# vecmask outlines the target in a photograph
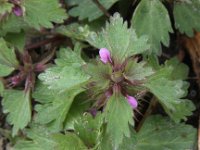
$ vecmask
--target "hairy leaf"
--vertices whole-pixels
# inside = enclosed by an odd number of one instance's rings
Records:
[[[101,11],[98,6],[97,7],[97,3],[96,5],[93,0],[86,0],[82,1],[78,0],[73,0],[73,5],[79,5],[75,7],[74,6],[71,10],[70,8],[69,14],[72,16],[77,17],[78,15],[79,19],[80,20],[87,19],[88,17],[89,21],[91,21],[98,18],[99,17],[103,15],[102,9]],[[99,0],[99,3],[105,7],[107,9],[109,9],[114,3],[118,1],[119,0]]]
[[[23,92],[25,91],[13,90],[5,90],[3,93],[3,99],[2,103],[4,111],[4,113],[9,113],[7,119],[10,124],[13,125],[13,130],[12,134],[13,136],[16,135],[19,130],[25,128],[30,121],[31,119],[31,109],[30,96],[30,92],[26,93]]]
[[[100,113],[96,115],[95,118],[91,115],[89,114],[85,114],[83,117],[76,121],[75,126],[74,124],[75,132],[77,134],[88,147],[93,147],[97,144],[98,144],[99,137],[101,132],[101,129],[100,131],[103,122],[102,117],[102,116]]]
[[[62,9],[60,4],[59,4],[58,0],[42,0],[44,1],[37,0],[31,1],[33,0],[23,0],[23,2],[22,2],[26,10],[25,13],[24,19],[27,24],[31,27],[35,28],[39,30],[42,27],[48,28],[52,28],[53,26],[52,22],[58,23],[62,23],[67,17],[67,15],[64,9]]]
[[[105,113],[105,119],[107,123],[106,133],[109,135],[112,141],[113,147],[117,148],[122,141],[124,137],[128,137],[130,136],[130,132],[129,125],[134,125],[133,116],[133,111],[131,107],[128,103],[124,96],[123,96],[120,94],[114,93],[112,97],[110,97],[107,103]]]
[[[184,33],[191,37],[194,35],[194,30],[200,31],[200,24],[199,26],[200,19],[199,14],[200,16],[200,1],[198,0],[190,0],[186,1],[180,1],[182,2],[176,1],[174,3],[174,10],[173,12],[175,20],[175,27],[182,33]]]
[[[47,84],[49,89],[53,89],[60,90],[60,92],[68,90],[73,89],[76,87],[79,87],[87,82],[89,78],[89,76],[83,71],[82,66],[83,65],[85,64],[83,60],[80,57],[80,55],[73,51],[69,49],[61,49],[59,54],[57,54],[61,57],[55,60],[55,61],[57,65],[54,66],[48,69],[43,73],[39,75],[39,78],[44,82],[42,83]]]
[[[13,4],[9,3],[7,1],[0,1],[0,7],[1,9],[0,9],[0,18],[1,18],[1,15],[4,15],[5,13],[10,13],[12,11]],[[0,19],[0,20],[2,20]]]
[[[107,23],[105,29],[102,30],[102,31],[97,34],[93,32],[91,33],[90,34],[88,38],[88,42],[92,45],[98,48],[106,48],[110,51],[111,51],[112,58],[121,62],[126,58],[130,56],[142,53],[148,49],[149,47],[146,36],[143,36],[139,38],[136,35],[134,30],[132,29],[128,29],[127,24],[127,22],[123,23],[123,20],[118,13],[115,13],[113,17],[110,18],[110,23]]]
[[[0,38],[0,76],[6,76],[10,74],[14,69],[15,71],[15,67],[16,69],[18,65],[18,62],[16,58],[14,49],[12,48],[8,48],[8,47],[4,39]]]
[[[148,118],[147,119],[142,127],[138,133],[137,133],[133,131],[130,138],[124,138],[123,143],[118,150],[163,150],[161,149],[174,150],[193,149],[196,139],[197,131],[192,126],[183,124],[184,123],[176,124],[167,118],[163,118],[162,116],[156,115],[157,116],[152,116]]]
[[[144,35],[144,34],[148,35],[149,39],[148,41],[150,45],[150,53],[159,54],[161,53],[161,41],[165,46],[169,46],[169,36],[168,32],[173,32],[171,25],[170,19],[167,10],[161,2],[157,0],[142,0],[137,7],[134,13],[132,20],[132,26],[136,31],[136,33],[140,36]]]

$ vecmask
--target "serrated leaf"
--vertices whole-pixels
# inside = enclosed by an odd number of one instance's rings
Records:
[[[101,132],[101,127],[103,123],[102,115],[99,113],[94,117],[90,114],[86,114],[81,118],[77,120],[74,126],[75,132],[85,144],[89,147],[93,147],[97,144],[98,144],[99,137]]]
[[[91,21],[98,18],[103,15],[102,9],[101,11],[98,6],[91,0],[85,0],[80,2],[80,0],[73,0],[73,5],[79,5],[75,7],[74,6],[71,10],[70,8],[69,14],[72,16],[77,17],[78,15],[79,19],[80,20],[87,19],[88,17],[89,21]],[[109,9],[114,3],[118,1],[119,0],[99,0],[99,3],[105,7],[105,9]]]
[[[123,20],[118,13],[115,13],[113,17],[110,18],[110,23],[106,23],[106,28],[97,34],[93,32],[89,34],[87,41],[92,45],[98,48],[107,48],[111,53],[113,59],[118,61],[121,62],[128,57],[138,54],[142,53],[148,49],[150,47],[147,43],[147,37],[145,36],[138,38],[133,29],[128,29],[127,24],[127,22],[123,23]]]
[[[61,49],[60,52],[60,58],[56,59],[55,61],[57,65],[48,69],[43,73],[39,75],[39,78],[44,82],[42,83],[47,84],[49,89],[55,89],[60,91],[60,92],[68,90],[73,89],[76,87],[79,87],[87,82],[89,78],[89,76],[83,71],[82,66],[82,65],[86,64],[84,62],[77,53],[74,52],[69,49]]]
[[[0,76],[6,76],[10,74],[14,69],[15,71],[15,67],[16,69],[18,65],[18,62],[16,58],[14,49],[12,48],[8,48],[6,43],[4,39],[2,38],[0,38]]]
[[[163,149],[172,150],[180,150],[193,149],[196,139],[197,134],[197,130],[192,127],[193,126],[182,124],[184,123],[176,124],[167,118],[161,117],[163,116],[155,115],[157,116],[152,116],[148,118],[147,119],[142,127],[139,132],[139,133],[132,132],[131,137],[129,138],[124,138],[123,144],[120,146],[119,150],[165,150]]]
[[[59,4],[58,0],[42,0],[44,1],[37,0],[31,1],[33,0],[23,0],[23,2],[22,3],[26,10],[25,13],[24,19],[27,24],[31,27],[35,28],[39,30],[42,27],[48,28],[52,28],[53,26],[52,22],[57,23],[61,23],[65,20],[63,19],[67,19],[67,14],[64,9],[62,9],[60,4]]]
[[[79,88],[71,90],[67,91],[66,91],[62,93],[54,95],[51,99],[52,99],[52,102],[50,103],[45,104],[41,105],[37,105],[35,109],[38,112],[35,118],[35,121],[40,124],[46,124],[51,123],[50,126],[52,132],[56,132],[61,130],[62,129],[63,129],[64,122],[66,118],[68,112],[73,101],[75,96],[79,93],[83,91],[83,89]]]
[[[182,99],[181,98],[185,96],[185,90],[188,90],[183,87],[185,86],[189,87],[183,81],[179,80],[173,80],[173,81],[166,78],[160,77],[158,78],[152,78],[147,81],[144,86],[148,88],[158,99],[160,103],[161,103],[165,110],[175,122],[180,122],[181,119],[186,119],[186,116],[188,116],[192,115],[192,112],[195,108],[191,101],[186,100]]]
[[[153,74],[154,74],[154,73],[153,69],[149,66],[147,66],[147,63],[143,61],[144,62],[137,62],[133,60],[134,61],[129,61],[125,68],[125,70],[124,74],[125,78],[132,81],[137,80],[144,80],[149,76]]]
[[[133,116],[133,111],[131,107],[128,103],[125,97],[120,94],[114,93],[109,99],[106,106],[106,109],[104,113],[106,122],[107,122],[106,132],[110,137],[112,141],[113,147],[117,148],[122,141],[124,137],[128,137],[130,136],[130,132],[129,125],[134,125]]]
[[[66,135],[60,134],[56,134],[52,136],[52,138],[56,143],[54,149],[57,150],[86,150],[88,149],[77,135],[69,132],[70,133],[64,134]]]
[[[139,36],[146,35],[150,38],[149,39],[148,41],[150,45],[150,50],[152,50],[148,53],[160,54],[161,52],[161,41],[165,46],[169,46],[169,40],[170,40],[168,32],[173,32],[171,25],[170,19],[167,10],[163,4],[160,1],[156,0],[142,0],[137,7],[134,13],[133,17],[131,21],[132,22],[132,26],[136,31],[136,32]]]
[[[174,4],[174,10],[173,12],[175,20],[175,27],[182,33],[184,33],[191,37],[194,35],[194,30],[200,31],[200,24],[199,26],[200,18],[200,1],[198,0],[190,0],[186,1],[180,1],[182,2],[175,1]]]
[[[24,129],[30,121],[31,119],[31,107],[30,96],[30,92],[26,93],[23,92],[25,91],[13,90],[5,90],[3,93],[3,100],[2,102],[4,113],[9,113],[7,119],[10,124],[13,125],[13,130],[12,134],[13,136],[17,134],[17,133],[20,129]]]
[[[27,129],[26,132],[27,136],[29,140],[22,140],[18,141],[14,148],[16,149],[14,150],[54,150],[54,146],[56,145],[56,142],[52,139],[50,134],[44,127],[38,126],[32,126],[32,128],[31,129]]]

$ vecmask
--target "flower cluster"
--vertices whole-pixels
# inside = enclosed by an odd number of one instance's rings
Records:
[[[112,65],[113,67],[113,61],[111,57],[110,51],[109,50],[105,48],[101,48],[99,52],[100,58],[100,59],[104,64],[108,64],[108,63]],[[121,71],[116,70],[118,71],[113,70],[113,76],[112,74],[111,79],[115,82],[116,82],[115,86],[119,86],[120,89],[120,84],[119,84],[123,79],[124,78],[120,76],[120,73],[119,74],[118,76],[118,72],[119,72]],[[131,96],[126,93],[125,92],[125,96],[128,102],[133,109],[136,109],[138,105],[138,103],[135,97]],[[105,95],[108,95],[108,93],[107,91]],[[109,98],[111,94],[109,92]]]

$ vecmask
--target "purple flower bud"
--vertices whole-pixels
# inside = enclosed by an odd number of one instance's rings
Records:
[[[133,97],[128,95],[126,97],[128,101],[128,102],[131,106],[133,109],[137,108],[138,104],[137,100]]]
[[[12,8],[14,9],[12,10],[15,15],[18,16],[22,16],[23,15],[23,11],[21,7],[16,5]]]
[[[105,48],[101,48],[99,52],[100,58],[100,59],[103,63],[112,62],[111,57],[111,55],[109,50]]]

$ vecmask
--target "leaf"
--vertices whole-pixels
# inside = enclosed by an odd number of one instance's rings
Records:
[[[15,34],[17,33],[10,33],[5,36],[5,40],[11,44],[12,46],[17,48],[19,52],[21,52],[22,53],[24,49],[26,37],[25,38],[25,33],[23,32],[19,33]]]
[[[99,137],[101,133],[101,127],[103,123],[102,115],[99,112],[95,117],[95,118],[90,114],[86,114],[81,118],[77,120],[74,126],[75,132],[85,144],[89,147],[93,147],[97,144],[98,144]]]
[[[13,4],[9,3],[6,1],[0,1],[0,8],[1,6],[0,13],[0,18],[2,14],[3,15],[6,13],[10,13],[12,10]]]
[[[110,18],[110,23],[107,23],[105,29],[104,29],[100,32],[97,34],[93,32],[89,34],[87,41],[92,45],[98,48],[107,48],[111,53],[113,59],[122,62],[128,57],[138,54],[142,53],[148,49],[149,47],[146,36],[143,36],[139,38],[136,35],[134,30],[132,29],[128,29],[127,24],[127,22],[123,23],[123,20],[118,13],[115,13],[113,17]]]
[[[82,117],[83,117],[84,112],[86,112],[90,107],[90,102],[86,101],[88,100],[88,95],[84,92],[79,94],[75,97],[75,98],[72,104],[65,120],[65,130],[74,130],[74,125],[76,121],[77,123],[77,119],[78,120]]]
[[[10,15],[7,19],[2,21],[1,23],[0,21],[0,36],[4,36],[8,33],[19,33],[22,29],[26,29],[27,28],[27,24],[24,22],[23,18],[19,17],[16,16],[12,14],[13,15]]]
[[[57,134],[53,135],[52,139],[53,137],[53,139],[56,143],[55,147],[53,147],[57,150],[87,150],[87,148],[78,136],[75,134],[68,132],[68,133],[64,135],[62,134]]]
[[[124,74],[125,78],[132,81],[137,80],[142,80],[147,79],[145,78],[151,75],[155,73],[154,72],[152,68],[148,66],[147,66],[146,62],[142,61],[144,62],[137,62],[134,60],[135,61],[131,61],[133,60],[129,61],[125,68],[125,72]]]
[[[9,113],[7,117],[8,122],[12,125],[13,125],[13,130],[12,135],[15,136],[20,129],[24,129],[31,120],[31,107],[30,96],[30,92],[26,93],[23,92],[25,91],[13,90],[5,90],[3,93],[3,100],[2,102],[4,113]]]
[[[22,140],[18,141],[16,145],[14,146],[15,150],[54,150],[54,145],[55,147],[56,143],[51,137],[51,135],[44,127],[40,126],[32,126],[31,129],[27,129],[26,132],[27,136],[29,140]]]
[[[72,16],[77,17],[78,15],[79,19],[80,20],[87,19],[88,17],[89,21],[91,21],[98,18],[103,15],[103,14],[102,10],[99,9],[97,5],[98,4],[96,4],[91,0],[85,0],[80,2],[79,0],[73,0],[73,5],[79,5],[75,7],[74,6],[71,10],[70,8],[69,14]],[[114,3],[118,1],[119,0],[99,0],[99,3],[105,7],[105,9],[109,9]]]
[[[52,102],[46,104],[40,105],[36,105],[36,111],[38,112],[35,118],[35,120],[37,123],[45,125],[46,124],[51,123],[50,126],[49,126],[52,132],[57,132],[63,129],[63,125],[66,118],[68,112],[73,101],[75,96],[79,93],[83,91],[84,90],[80,88],[76,88],[76,89],[71,90],[58,94],[55,95],[51,97]]]
[[[42,83],[47,84],[49,89],[55,89],[60,91],[61,92],[68,90],[73,89],[76,87],[79,87],[86,83],[88,81],[89,77],[83,70],[82,67],[85,63],[80,57],[80,55],[75,52],[74,52],[68,48],[69,49],[61,49],[59,54],[57,54],[61,57],[55,60],[55,61],[57,65],[54,66],[48,69],[43,73],[39,75],[39,78],[44,82]]]
[[[168,12],[167,11],[163,4],[160,1],[156,0],[142,0],[137,7],[134,13],[133,17],[131,21],[132,22],[132,26],[136,31],[136,33],[140,36],[144,35],[145,33],[149,38],[148,42],[150,45],[150,50],[152,50],[148,53],[161,54],[161,41],[165,46],[169,46],[169,40],[170,40],[168,32],[173,32]]]
[[[200,1],[196,0],[190,0],[188,1],[174,2],[174,11],[173,11],[175,22],[175,26],[177,30],[178,28],[181,33],[184,33],[191,37],[194,35],[194,30],[200,31],[200,24],[199,26],[200,18],[199,19],[200,11]]]
[[[44,1],[37,0],[31,1],[33,0],[23,0],[23,2],[22,3],[26,10],[25,13],[24,19],[27,24],[31,27],[35,28],[39,30],[42,27],[48,28],[52,28],[53,26],[52,22],[57,23],[63,23],[64,20],[68,18],[67,14],[64,9],[62,9],[60,4],[59,4],[58,0],[42,0]]]
[[[106,106],[105,112],[105,120],[107,123],[106,133],[109,135],[112,140],[113,147],[117,148],[122,141],[124,137],[128,137],[130,136],[130,132],[129,125],[134,125],[133,116],[133,111],[131,107],[128,103],[124,96],[123,96],[120,94],[114,93],[109,99]]]
[[[83,26],[77,23],[73,23],[71,24],[70,24],[66,26],[61,26],[56,29],[57,34],[58,33],[66,36],[69,37],[80,40],[85,40],[88,36],[90,32],[89,26],[87,25]]]
[[[161,103],[165,110],[175,122],[180,122],[181,119],[186,119],[186,116],[188,116],[192,115],[192,112],[195,108],[191,101],[186,100],[184,99],[180,99],[185,95],[187,88],[183,87],[186,86],[187,86],[186,83],[180,80],[174,80],[172,81],[166,78],[164,78],[160,76],[159,78],[154,78],[156,77],[150,78],[144,86],[148,88],[158,99],[160,103]]]
[[[7,45],[4,39],[2,38],[0,38],[0,76],[6,76],[10,74],[14,69],[15,71],[15,67],[16,69],[18,65],[18,62],[16,58],[14,49],[12,48],[7,47]]]
[[[164,149],[171,150],[180,150],[193,149],[196,140],[197,132],[191,125],[186,125],[182,123],[177,124],[168,119],[158,115],[154,115],[156,116],[151,116],[147,118],[144,124],[140,130],[139,133],[132,132],[131,137],[129,138],[124,138],[123,144],[120,146],[119,150],[160,150]]]

